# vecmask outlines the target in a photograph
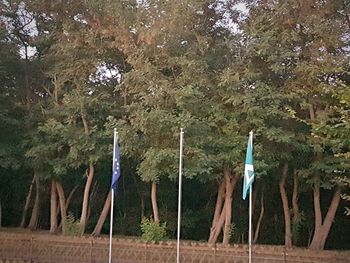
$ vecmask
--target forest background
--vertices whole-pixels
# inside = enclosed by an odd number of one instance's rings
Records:
[[[53,234],[70,234],[70,227],[76,223],[79,234],[98,235],[108,232],[113,127],[119,131],[122,173],[116,198],[114,234],[140,236],[142,229],[166,229],[167,238],[174,238],[176,233],[179,128],[185,129],[182,238],[223,244],[247,242],[248,204],[241,199],[244,157],[248,131],[254,130],[254,152],[256,177],[253,196],[254,242],[264,244],[283,244],[288,247],[301,246],[313,249],[350,249],[349,203],[350,157],[350,2],[346,0],[307,0],[185,1],[78,0],[42,1],[36,0],[18,1],[0,0],[0,226],[48,230]]]

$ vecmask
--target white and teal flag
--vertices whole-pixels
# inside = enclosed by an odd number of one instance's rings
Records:
[[[253,159],[253,131],[250,131],[248,140],[245,165],[244,178],[243,187],[243,191],[242,196],[244,201],[245,200],[248,192],[249,192],[250,187],[254,180],[254,176]]]

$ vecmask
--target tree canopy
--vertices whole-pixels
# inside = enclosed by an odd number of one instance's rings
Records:
[[[143,217],[152,217],[156,224],[165,221],[169,237],[174,237],[176,226],[179,134],[180,128],[184,128],[184,239],[243,243],[247,241],[247,204],[240,199],[246,142],[249,131],[254,130],[254,165],[256,178],[254,189],[254,206],[255,242],[302,246],[313,249],[334,248],[348,248],[350,232],[346,212],[349,206],[350,156],[350,42],[350,4],[347,0],[225,1],[218,0],[194,1],[135,1],[131,0],[115,1],[12,1],[0,0],[0,205],[2,225],[49,229],[52,234],[61,231],[67,235],[66,222],[77,219],[80,233],[107,233],[109,222],[105,220],[109,208],[113,129],[118,128],[122,175],[116,202],[117,216],[115,234],[139,235]]]

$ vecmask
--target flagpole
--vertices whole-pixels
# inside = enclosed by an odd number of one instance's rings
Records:
[[[180,235],[181,215],[181,209],[182,181],[182,165],[183,145],[183,136],[184,132],[182,127],[180,130],[180,149],[179,168],[179,178],[178,197],[178,213],[177,232],[177,261],[175,262],[179,263],[180,261]]]
[[[248,240],[249,246],[249,263],[252,263],[252,184],[250,185],[249,194],[249,242]]]
[[[111,200],[111,205],[110,222],[110,230],[109,247],[109,263],[112,263],[112,240],[113,224],[113,215],[114,199],[114,191],[112,187],[111,191],[112,193]]]
[[[252,129],[249,133],[246,155],[245,166],[244,174],[243,189],[242,196],[244,201],[246,198],[247,193],[249,190],[249,216],[248,245],[248,263],[252,263],[252,191],[253,187],[252,186],[254,179],[253,155],[253,131]]]
[[[111,200],[111,204],[110,221],[110,230],[109,247],[109,263],[112,263],[112,242],[113,224],[113,217],[114,199],[114,190],[112,186],[111,191],[111,195],[112,193]],[[118,138],[118,134],[116,130],[116,128],[114,128],[114,135],[113,152],[113,158],[112,167],[114,167],[115,157],[115,146],[117,142]]]

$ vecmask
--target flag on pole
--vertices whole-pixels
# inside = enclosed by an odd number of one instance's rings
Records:
[[[244,173],[243,192],[243,200],[245,200],[248,192],[249,192],[250,187],[254,180],[254,176],[253,159],[253,131],[250,131],[248,141],[246,154],[245,169]]]
[[[121,175],[120,164],[120,156],[118,143],[115,138],[114,144],[113,161],[112,173],[112,177],[111,188],[115,191],[113,192],[117,193],[118,183],[118,179],[119,179]]]
[[[114,197],[114,192],[116,195],[118,186],[118,181],[121,175],[120,164],[120,158],[118,142],[118,134],[116,131],[116,127],[114,130],[113,156],[112,167],[112,173],[111,192],[112,194],[111,199],[111,203],[110,224],[110,228],[109,249],[109,263],[112,263],[112,244],[113,224],[113,217]]]

